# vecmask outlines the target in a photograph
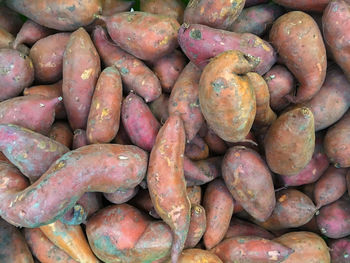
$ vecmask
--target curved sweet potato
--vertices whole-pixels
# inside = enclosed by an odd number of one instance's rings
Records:
[[[334,263],[346,263],[349,261],[350,253],[350,239],[348,238],[344,238],[342,239],[334,240],[330,242],[330,247],[329,247],[331,258],[331,262]]]
[[[0,26],[13,35],[16,35],[20,29],[23,23],[23,21],[18,13],[15,12],[8,8],[4,5],[0,5]]]
[[[307,101],[314,97],[321,87],[325,79],[326,74],[327,60],[326,51],[321,33],[316,23],[311,16],[303,12],[298,11],[294,11],[286,14],[277,19],[273,25],[270,32],[269,38],[273,45],[277,50],[283,62],[294,75],[296,77],[300,84],[295,97],[289,97],[294,103],[298,103]]]
[[[156,118],[161,124],[164,124],[167,119],[168,119],[169,115],[169,110],[168,112],[169,104],[169,95],[164,93],[162,93],[157,99],[148,104],[149,107],[153,114]]]
[[[60,122],[56,122],[51,126],[51,130],[49,132],[48,137],[64,145],[68,148],[70,149],[72,144],[73,136],[73,134],[68,124],[68,123],[61,121]]]
[[[168,119],[158,133],[155,144],[151,152],[147,174],[147,183],[152,202],[156,211],[163,220],[169,225],[173,232],[173,241],[171,255],[172,262],[176,263],[180,254],[184,247],[190,223],[190,203],[186,191],[186,186],[183,169],[183,159],[185,147],[185,130],[181,119],[179,115],[171,115]]]
[[[315,143],[314,118],[311,110],[305,107],[298,106],[281,114],[278,118],[270,127],[265,137],[264,142],[266,159],[269,167],[273,172],[287,176],[292,176],[297,174],[303,170],[311,160],[314,151]]]
[[[63,60],[63,83],[62,88],[64,103],[67,113],[68,120],[73,130],[78,129],[85,129],[86,127],[91,101],[97,79],[100,73],[100,61],[99,56],[87,32],[82,28],[81,28],[71,34],[64,53]]]
[[[184,11],[185,7],[183,1],[179,0],[140,0],[140,9],[141,11],[155,14],[165,15],[176,19],[181,25],[183,21]]]
[[[134,187],[136,188],[124,189],[120,189],[112,193],[105,193],[103,194],[106,199],[110,202],[114,204],[120,204],[128,202],[131,199],[138,193],[139,187]]]
[[[72,146],[73,151],[74,150],[84,146],[88,145],[88,140],[87,138],[86,131],[82,129],[78,129],[74,131]]]
[[[42,1],[40,0],[7,0],[6,3],[8,7],[24,15],[41,25],[63,31],[72,31],[77,29],[82,26],[90,24],[95,19],[95,15],[100,13],[102,8],[100,0],[83,0],[78,2],[74,0],[63,1],[57,0]]]
[[[179,258],[178,263],[222,263],[222,262],[219,257],[218,257],[214,254],[208,251],[196,248],[194,249],[187,249],[182,252],[180,257]],[[170,263],[170,261],[166,262]]]
[[[327,4],[331,1],[329,0],[273,0],[278,4],[288,8],[293,9],[304,11],[309,11],[322,12],[327,6]]]
[[[199,242],[204,234],[206,230],[207,225],[206,220],[206,214],[205,210],[201,205],[197,204],[191,204],[191,216],[189,229],[186,241],[184,247],[187,248],[192,248],[196,246]]]

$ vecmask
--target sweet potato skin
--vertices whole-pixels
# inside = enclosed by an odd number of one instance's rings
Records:
[[[72,144],[73,137],[73,133],[70,128],[68,124],[68,123],[61,121],[57,122],[55,122],[52,126],[48,135],[48,137],[66,146],[66,147],[70,149]]]
[[[347,263],[349,257],[350,251],[350,240],[347,238],[342,238],[344,239],[332,240],[330,243],[330,248],[331,262],[334,263]]]
[[[295,97],[289,97],[293,102],[298,103],[305,102],[315,96],[321,87],[325,79],[326,74],[327,60],[326,51],[321,33],[316,23],[311,16],[303,12],[297,11],[292,11],[278,18],[272,27],[269,36],[269,38],[273,45],[278,51],[283,62],[298,80],[300,84]],[[295,26],[295,21],[300,21]],[[289,45],[286,43],[294,43],[293,45]]]
[[[74,150],[84,146],[88,145],[88,140],[87,138],[86,131],[82,129],[78,129],[74,131],[72,146],[73,151]]]
[[[192,207],[194,205],[199,205],[201,204],[202,196],[202,190],[200,186],[188,186],[186,189],[187,195],[190,201]]]
[[[191,217],[189,229],[187,237],[185,244],[185,248],[192,248],[196,246],[199,242],[204,234],[206,230],[206,214],[205,210],[201,205],[197,204],[191,204]]]
[[[179,0],[141,0],[140,3],[140,9],[141,11],[155,14],[165,15],[171,17],[175,19],[181,24],[183,23],[183,19],[185,7],[183,1]]]
[[[156,118],[161,124],[165,123],[169,116],[169,110],[168,112],[169,104],[169,95],[162,93],[157,99],[148,104],[149,107],[153,114]]]
[[[112,193],[105,193],[103,194],[106,199],[110,202],[114,204],[120,204],[128,202],[131,199],[138,193],[139,187],[134,187],[136,188],[126,189],[121,189],[116,191]]]
[[[309,11],[322,12],[327,6],[330,1],[331,0],[295,0],[297,1],[289,0],[275,0],[276,3],[285,7],[302,11]]]
[[[18,95],[22,92],[24,88],[28,87],[34,80],[34,69],[32,61],[30,57],[16,50],[12,49],[7,49],[5,48],[0,50],[0,66],[1,70],[0,81],[0,101],[2,101],[14,97]]]
[[[96,82],[100,72],[100,61],[99,56],[87,32],[82,27],[71,34],[63,57],[63,85],[62,87],[64,103],[66,109],[69,122],[73,130],[78,129],[85,129],[86,127],[91,101]]]
[[[94,15],[100,14],[102,8],[100,0],[85,0],[77,2],[74,0],[70,0],[62,2],[58,0],[45,1],[17,0],[8,0],[6,3],[8,7],[24,15],[41,25],[51,28],[63,31],[73,31],[82,26],[90,24],[95,19]]]

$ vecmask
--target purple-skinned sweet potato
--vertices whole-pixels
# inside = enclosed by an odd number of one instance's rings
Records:
[[[309,11],[322,12],[327,6],[330,1],[331,0],[274,0],[274,2],[287,8],[292,9],[303,11]]]
[[[63,81],[62,88],[64,103],[66,110],[69,123],[73,130],[78,129],[85,129],[87,123],[90,106],[95,86],[98,77],[100,73],[100,58],[87,32],[82,28],[80,28],[71,34],[64,53],[63,60]]]
[[[140,9],[141,11],[156,14],[165,15],[171,17],[175,19],[182,25],[185,7],[185,6],[182,0],[140,0]]]
[[[120,204],[128,202],[131,199],[138,193],[139,187],[134,187],[136,188],[124,189],[119,189],[116,191],[112,193],[105,193],[103,194],[106,199],[110,202],[114,204]]]
[[[86,131],[82,129],[78,129],[74,131],[72,146],[73,151],[74,150],[84,146],[88,145],[88,140],[87,138]]]
[[[8,8],[4,5],[0,5],[0,26],[13,35],[16,35],[20,29],[23,24],[23,20],[21,18],[19,14]]]
[[[244,53],[257,58],[259,62],[254,71],[262,75],[268,71],[276,61],[276,54],[273,48],[269,43],[254,35],[249,33],[245,33],[241,34],[213,28],[204,25],[196,24],[189,25],[184,23],[180,28],[178,38],[181,47],[183,51],[192,62],[197,66],[202,69],[207,65],[210,59],[225,51],[232,50],[238,50]]]
[[[123,101],[122,105],[121,118],[125,129],[129,137],[134,144],[138,146],[147,151],[151,151],[156,139],[156,137],[160,128],[160,124],[154,116],[146,103],[138,96],[136,94],[130,93]]]
[[[169,108],[169,95],[164,93],[162,93],[157,99],[148,104],[149,107],[153,114],[161,124],[164,124],[167,119],[168,119],[169,115],[168,106]]]
[[[305,102],[313,98],[320,89],[325,79],[326,74],[327,62],[326,50],[320,30],[311,16],[303,12],[297,11],[293,11],[282,16],[276,20],[271,29],[269,36],[271,42],[278,52],[283,62],[296,78],[300,84],[297,90],[296,96],[290,96],[289,99],[295,103]],[[293,45],[288,44],[293,42]]]
[[[161,95],[161,88],[159,80],[153,72],[140,60],[124,51],[115,44],[108,40],[106,31],[101,27],[97,25],[92,34],[93,40],[103,62],[107,66],[115,66],[119,70],[124,85],[127,90],[133,91],[145,99],[146,102],[153,101]]]
[[[16,50],[12,49],[7,49],[3,48],[5,49],[0,49],[0,101],[2,101],[14,97],[18,95],[22,92],[24,88],[28,87],[34,80],[34,69],[32,61],[30,57]]]
[[[70,128],[68,123],[63,121],[60,121],[53,123],[49,132],[48,137],[64,145],[68,148],[70,149],[72,144],[73,137],[73,133],[71,129]]]
[[[206,220],[206,212],[204,208],[201,205],[197,204],[191,204],[191,217],[189,229],[187,237],[185,244],[185,248],[192,248],[196,246],[199,242],[203,236],[206,230],[207,225]]]
[[[334,263],[348,263],[350,255],[350,239],[348,238],[343,238],[341,239],[333,240],[329,242],[329,247],[331,258],[331,262]]]

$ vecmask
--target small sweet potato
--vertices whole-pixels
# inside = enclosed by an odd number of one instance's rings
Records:
[[[298,11],[294,11],[286,14],[277,19],[270,30],[269,38],[273,45],[277,50],[283,62],[294,75],[296,77],[300,84],[295,97],[290,96],[289,99],[295,103],[299,103],[307,101],[314,97],[321,87],[325,79],[326,74],[327,60],[326,51],[321,33],[316,23],[311,16],[303,12]]]
[[[74,0],[63,1],[57,0],[51,0],[47,1],[37,0],[7,0],[6,3],[8,7],[22,14],[43,26],[63,31],[73,31],[82,26],[90,24],[95,19],[95,15],[99,14],[102,8],[100,0],[84,0],[77,2]]]
[[[122,107],[121,118],[125,129],[129,137],[134,144],[138,146],[147,151],[151,151],[152,148],[156,140],[156,137],[160,128],[160,125],[143,99],[135,94],[131,93],[123,100]]]
[[[185,7],[183,1],[179,0],[140,0],[140,9],[141,11],[150,13],[163,15],[168,16],[175,19],[181,24],[183,23],[183,19]]]
[[[179,258],[178,263],[222,263],[222,262],[219,257],[218,257],[214,254],[208,251],[196,248],[192,249],[187,249],[182,252],[180,257]],[[170,261],[166,262],[170,263]]]
[[[78,129],[74,131],[72,146],[73,151],[74,150],[84,146],[88,145],[88,140],[87,138],[86,131],[81,129]]]
[[[187,157],[194,161],[203,160],[208,158],[209,154],[209,150],[208,146],[202,138],[197,135],[191,141],[187,143],[185,149],[185,153],[186,157]]]
[[[176,19],[165,16],[142,12],[124,12],[122,13],[118,13],[108,17],[100,17],[107,25],[108,32],[114,42],[118,44],[122,49],[142,60],[149,60],[153,61],[170,53],[176,48],[178,44],[177,39],[179,26],[180,26]]]
[[[71,34],[63,57],[63,83],[62,87],[64,103],[67,113],[68,120],[73,130],[78,129],[85,129],[86,127],[91,101],[96,82],[100,72],[100,61],[99,56],[87,32],[82,27]]]
[[[203,206],[206,212],[207,226],[203,238],[205,247],[208,249],[212,248],[222,241],[229,226],[230,222],[233,212],[234,206],[234,202],[232,197],[230,193],[222,179],[216,179],[209,183],[204,194],[203,201]]]
[[[210,251],[215,254],[224,262],[254,263],[276,263],[281,262],[285,260],[293,253],[292,249],[288,247],[273,241],[259,237],[253,236],[239,236],[237,237],[233,237],[225,240]]]
[[[28,87],[34,80],[34,69],[33,64],[30,57],[16,50],[12,49],[0,49],[0,101],[2,101],[14,97],[18,95],[22,92],[24,88]]]
[[[296,175],[304,169],[310,161],[314,152],[315,142],[314,119],[311,110],[305,107],[297,106],[281,114],[278,118],[270,127],[264,139],[266,160],[270,169],[274,172],[282,175],[291,176]]]
[[[20,16],[19,14],[8,8],[4,5],[0,5],[0,26],[13,35],[16,35],[20,29],[23,23],[23,21]]]
[[[105,262],[121,262],[130,263],[153,262],[159,259],[164,259],[170,255],[172,239],[172,233],[168,226],[163,222],[155,222],[151,220],[135,208],[126,204],[116,205],[107,207],[99,211],[93,216],[89,220],[86,225],[86,232],[91,247],[97,257]]]
[[[206,220],[206,214],[205,210],[201,205],[197,204],[191,204],[191,216],[189,229],[187,237],[185,244],[185,248],[192,248],[196,246],[199,242],[204,234],[206,230],[207,225]]]
[[[333,240],[330,243],[330,244],[329,248],[331,257],[331,262],[334,263],[348,263],[350,255],[350,239],[348,238],[341,238],[343,239]]]
[[[56,122],[52,125],[48,135],[48,137],[64,145],[68,148],[70,149],[72,144],[73,137],[73,133],[70,128],[68,124],[68,123],[61,121],[57,122]]]
[[[329,250],[326,244],[322,238],[314,233],[308,232],[303,232],[291,232],[283,235],[273,240],[286,246],[290,248],[294,251],[283,263],[309,262],[326,263],[331,263],[330,258]]]
[[[168,112],[169,104],[169,95],[162,93],[157,99],[148,104],[149,107],[153,114],[156,118],[161,124],[164,124],[167,119],[168,119],[169,115],[169,110]]]
[[[180,28],[178,36],[179,43],[182,49],[182,50],[193,63],[200,68],[203,69],[210,60],[212,58],[225,51],[232,50],[238,50],[253,57],[255,57],[258,63],[251,69],[261,75],[265,74],[272,66],[276,61],[276,53],[271,45],[254,34],[246,33],[241,34],[213,28],[204,25],[196,24],[189,25],[184,23]]]
[[[102,15],[107,16],[115,14],[115,13],[129,11],[132,7],[134,3],[134,1],[116,0],[103,0],[102,3],[103,3],[102,14]]]
[[[102,60],[106,66],[115,66],[119,71],[125,88],[136,93],[143,98],[147,102],[153,101],[161,95],[161,88],[159,80],[153,72],[140,60],[124,51],[115,44],[110,42],[107,38],[107,34],[103,28],[97,25],[92,34],[92,37],[95,45],[100,55]]]
[[[200,186],[188,186],[186,189],[187,195],[189,199],[192,206],[195,205],[199,205],[201,204],[202,196],[202,190]]]
[[[114,204],[120,204],[128,202],[131,199],[138,193],[139,187],[134,187],[136,188],[124,189],[119,189],[116,191],[112,193],[105,193],[103,194],[106,199],[110,202]]]
[[[329,0],[274,0],[276,3],[285,7],[302,11],[309,11],[322,12],[327,6],[327,4],[331,1]]]
[[[207,131],[206,136],[205,134],[204,140],[208,146],[211,153],[213,153],[219,155],[223,155],[227,151],[228,147],[225,142],[226,141],[222,140],[219,136],[218,137],[212,129],[208,128]]]

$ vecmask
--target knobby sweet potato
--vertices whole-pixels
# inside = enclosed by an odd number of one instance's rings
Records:
[[[331,258],[331,262],[334,263],[346,263],[349,261],[350,253],[350,239],[348,238],[342,238],[344,239],[332,240],[330,243],[330,249],[329,247]]]
[[[23,23],[23,21],[20,16],[19,14],[8,8],[4,5],[0,5],[0,26],[13,35],[16,35],[20,29]]]
[[[131,199],[138,193],[139,187],[134,187],[136,188],[124,189],[120,189],[112,193],[105,193],[103,194],[106,199],[110,202],[114,204],[122,204],[127,202]]]
[[[322,12],[327,6],[327,4],[331,1],[329,0],[273,0],[278,4],[288,8],[293,9],[304,11],[309,11]]]
[[[56,122],[52,125],[48,135],[48,137],[66,146],[66,147],[70,149],[72,144],[73,136],[73,134],[68,124],[68,123],[61,121],[57,122]]]
[[[206,250],[196,248],[194,249],[187,249],[182,252],[180,257],[178,263],[222,263],[222,262],[219,257],[218,257],[214,254]],[[170,261],[166,262],[170,263]]]
[[[196,246],[199,242],[204,234],[206,230],[207,225],[206,220],[206,212],[204,208],[201,205],[197,204],[191,204],[191,216],[189,229],[187,237],[185,244],[185,248],[192,248]]]
[[[86,133],[86,131],[82,129],[77,129],[76,131],[75,129],[73,136],[72,149],[74,150],[84,146],[88,145],[88,141]]]
[[[175,19],[182,25],[184,13],[185,7],[183,1],[179,0],[140,0],[140,9],[141,11],[155,14],[165,15],[171,17]]]
[[[169,104],[169,95],[164,93],[162,93],[157,99],[148,104],[149,107],[153,114],[156,118],[161,124],[164,124],[167,119],[168,119],[169,115],[169,110],[168,112]]]

